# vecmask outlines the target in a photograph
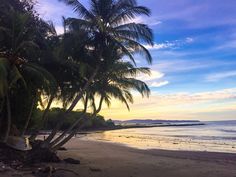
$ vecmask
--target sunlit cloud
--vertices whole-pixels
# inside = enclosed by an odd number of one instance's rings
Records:
[[[147,85],[150,85],[152,87],[161,87],[169,84],[169,81],[161,81],[159,82],[152,82],[149,84]]]
[[[151,70],[151,74],[149,75],[145,74],[141,74],[141,75],[136,78],[143,81],[149,81],[163,78],[165,74],[161,72],[153,70]]]
[[[120,102],[113,100],[111,109],[107,109],[105,105],[101,114],[107,118],[122,119],[142,118],[165,119],[200,119],[204,120],[208,119],[235,119],[236,112],[235,89],[222,89],[233,87],[236,83],[234,78],[236,77],[235,68],[236,64],[235,57],[236,35],[235,31],[236,23],[236,10],[235,12],[236,1],[231,0],[227,3],[223,3],[219,0],[214,0],[214,6],[212,6],[212,1],[179,0],[173,6],[173,0],[141,0],[139,3],[151,9],[152,13],[151,17],[138,17],[132,22],[143,23],[148,25],[152,28],[155,35],[154,46],[145,45],[149,50],[153,57],[153,65],[147,67],[151,67],[151,75],[142,75],[137,78],[144,81],[151,87],[152,94],[149,99],[143,98],[134,92],[135,103],[131,107],[131,112],[125,111],[126,107]],[[38,0],[37,8],[41,16],[46,20],[52,20],[59,34],[63,33],[62,20],[62,16],[70,17],[77,16],[70,7],[56,0]],[[142,58],[137,57],[136,63],[140,66],[146,66]],[[88,0],[81,1],[87,8],[89,5]],[[81,109],[83,105],[79,103],[76,109]]]
[[[210,92],[206,92],[188,93],[182,92],[170,94],[160,94],[157,92],[152,92],[151,98],[142,98],[141,96],[135,95],[135,103],[131,107],[131,112],[125,111],[125,106],[120,103],[116,101],[113,101],[114,105],[110,109],[105,107],[103,109],[102,114],[109,118],[122,119],[145,118],[151,118],[156,119],[160,118],[165,119],[182,119],[186,118],[191,119],[196,119],[197,115],[200,116],[204,115],[206,117],[198,117],[197,119],[205,120],[209,120],[206,113],[220,112],[229,111],[234,111],[236,114],[236,107],[234,107],[236,104],[236,87],[231,89],[224,89]],[[229,118],[233,119],[232,114]]]

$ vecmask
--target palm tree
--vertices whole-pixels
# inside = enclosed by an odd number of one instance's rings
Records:
[[[150,15],[150,10],[147,8],[142,6],[138,6],[136,0],[90,0],[91,5],[90,9],[86,9],[78,0],[60,0],[73,7],[74,12],[78,14],[81,18],[80,19],[74,18],[69,18],[65,21],[68,25],[69,30],[85,30],[89,32],[90,36],[90,40],[89,42],[93,44],[96,50],[98,50],[99,57],[103,56],[103,48],[110,43],[114,43],[118,45],[121,51],[127,55],[135,64],[135,60],[133,57],[133,53],[139,52],[145,55],[146,60],[150,63],[152,62],[152,58],[149,52],[140,42],[149,44],[153,46],[153,35],[151,29],[146,25],[141,23],[137,23],[133,22],[137,15]],[[102,58],[97,59],[102,60]]]
[[[116,62],[110,65],[107,70],[102,72],[98,73],[93,84],[89,88],[86,93],[86,102],[84,110],[86,112],[88,100],[89,98],[93,108],[93,113],[92,117],[94,117],[101,111],[104,100],[109,107],[111,102],[111,97],[119,100],[126,105],[129,111],[129,103],[133,103],[133,99],[132,95],[130,91],[132,90],[136,90],[144,96],[149,96],[150,91],[147,85],[143,82],[134,78],[141,74],[150,74],[149,68],[138,68],[134,67],[131,63],[121,61],[122,55],[119,54],[117,50],[110,50],[109,54],[111,55],[108,57],[112,59]],[[57,150],[61,146],[65,144],[83,125],[78,126],[81,122],[85,114],[82,114],[80,118],[79,118],[66,130],[58,137],[50,143],[51,149]],[[97,108],[95,102],[95,97],[100,97],[99,103]],[[69,134],[66,138],[66,136],[69,132]],[[86,121],[83,123],[86,124]]]
[[[135,63],[135,60],[133,56],[136,52],[143,54],[148,62],[151,63],[152,62],[152,58],[148,50],[141,44],[146,43],[152,45],[153,43],[153,35],[151,29],[147,25],[139,23],[132,22],[137,15],[150,15],[150,10],[147,8],[142,6],[138,6],[136,0],[91,0],[90,2],[91,6],[90,9],[86,9],[78,0],[60,0],[73,7],[74,12],[78,14],[82,18],[69,18],[65,20],[67,32],[71,33],[79,33],[84,32],[86,35],[86,39],[83,45],[87,50],[91,50],[95,59],[93,62],[94,70],[89,76],[87,80],[82,89],[78,90],[79,92],[70,105],[65,114],[71,112],[83,96],[86,91],[94,80],[100,69],[106,65],[109,59],[105,57],[105,56],[110,44],[115,45],[119,47],[119,51],[127,56]],[[60,115],[61,118],[58,124],[47,139],[45,143],[49,144],[56,134],[59,129],[65,115]],[[73,49],[75,49],[79,46],[73,46]]]
[[[10,98],[15,94],[17,94],[17,90],[26,89],[31,90],[32,95],[36,95],[39,90],[49,92],[55,91],[56,83],[54,78],[48,71],[37,65],[32,63],[25,59],[26,58],[31,59],[32,55],[36,49],[40,48],[39,38],[43,39],[42,33],[38,33],[37,27],[33,26],[32,21],[32,16],[16,11],[12,8],[10,8],[9,11],[4,12],[7,17],[7,21],[6,21],[0,25],[0,30],[3,35],[0,41],[0,98],[7,101],[5,101],[7,109],[7,126],[5,135],[2,141],[6,142],[9,135],[12,120],[11,115],[11,111]],[[24,127],[28,127],[28,123],[31,116],[31,111],[30,109],[28,118]],[[33,105],[37,101],[33,98]]]

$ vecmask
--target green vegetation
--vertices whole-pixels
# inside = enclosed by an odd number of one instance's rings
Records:
[[[93,117],[91,113],[86,113],[78,126],[81,125],[83,125],[83,127],[80,127],[80,130],[93,130],[104,129],[115,128],[115,124],[113,123],[111,119],[107,120],[105,120],[103,116],[99,115],[94,116]],[[59,108],[53,108],[48,112],[47,119],[47,123],[43,126],[44,130],[52,130],[56,125],[58,121],[58,115],[66,110]],[[78,119],[80,119],[83,112],[79,111],[73,111],[68,114],[67,118],[63,123],[60,129],[61,130],[66,130]],[[42,115],[43,113],[44,112],[38,109],[35,113],[35,114],[32,118],[30,123],[29,130],[34,130],[35,127],[40,126],[38,125],[42,122],[39,120],[38,120]]]
[[[0,6],[0,138],[2,143],[6,143],[9,137],[16,134],[23,136],[29,129],[32,134],[30,140],[34,143],[37,133],[44,129],[52,129],[50,135],[41,143],[39,147],[55,151],[67,142],[78,130],[91,126],[113,126],[111,121],[105,122],[98,114],[104,105],[111,106],[111,99],[118,99],[129,108],[129,104],[133,103],[132,90],[138,91],[142,96],[149,96],[150,91],[146,83],[136,78],[140,74],[150,74],[149,68],[136,67],[135,56],[140,53],[150,64],[153,58],[143,44],[153,45],[153,37],[151,29],[147,25],[131,22],[137,15],[150,15],[149,9],[138,5],[135,0],[90,0],[90,9],[86,9],[78,0],[61,0],[70,7],[79,18],[63,18],[64,34],[57,35],[52,23],[46,22],[38,16],[34,9],[34,3],[26,0],[2,0]],[[55,101],[63,103],[63,109],[51,109],[51,104]],[[82,105],[80,112],[73,112],[77,104]],[[59,130],[63,130],[60,136],[55,138]],[[123,58],[129,58],[129,62]],[[37,110],[40,106],[42,111]]]

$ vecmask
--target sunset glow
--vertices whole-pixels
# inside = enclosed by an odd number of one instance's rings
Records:
[[[134,104],[130,106],[131,110],[129,112],[123,104],[113,99],[110,109],[104,106],[100,114],[108,118],[123,120],[128,119],[182,119],[215,120],[222,120],[235,119],[236,111],[236,28],[236,2],[232,0],[228,4],[218,0],[201,0],[196,2],[195,0],[179,0],[177,4],[174,0],[139,0],[139,3],[146,6],[152,10],[152,16],[148,18],[144,18],[140,17],[135,20],[138,22],[143,22],[149,25],[153,30],[155,37],[155,42],[154,46],[145,46],[150,50],[154,60],[153,65],[148,66],[141,56],[137,56],[137,66],[151,67],[152,76],[141,76],[138,78],[146,82],[150,87],[152,92],[149,98],[143,98],[135,93],[134,96]],[[41,16],[47,20],[52,20],[55,24],[58,33],[62,33],[63,29],[61,20],[62,16],[76,16],[70,8],[55,0],[50,1],[46,0],[42,0],[37,4],[37,8],[40,12]],[[87,5],[87,1],[83,0],[82,3]],[[81,109],[78,104],[76,109]],[[221,14],[219,10],[226,12]]]

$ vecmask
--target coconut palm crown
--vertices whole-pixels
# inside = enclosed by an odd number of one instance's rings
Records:
[[[147,25],[140,23],[135,22],[136,17],[140,15],[144,15],[149,16],[151,11],[147,8],[142,6],[138,6],[136,0],[89,0],[90,8],[88,9],[77,0],[60,0],[73,7],[74,12],[77,13],[80,18],[68,18],[66,21],[68,28],[67,30],[85,30],[89,32],[90,36],[90,41],[100,53],[100,60],[105,60],[101,58],[102,54],[102,49],[110,43],[114,43],[119,47],[123,54],[124,52],[135,64],[135,60],[132,54],[138,53],[143,54],[148,62],[148,63],[152,63],[152,58],[148,50],[144,46],[143,44],[153,45],[153,36],[152,31]]]

